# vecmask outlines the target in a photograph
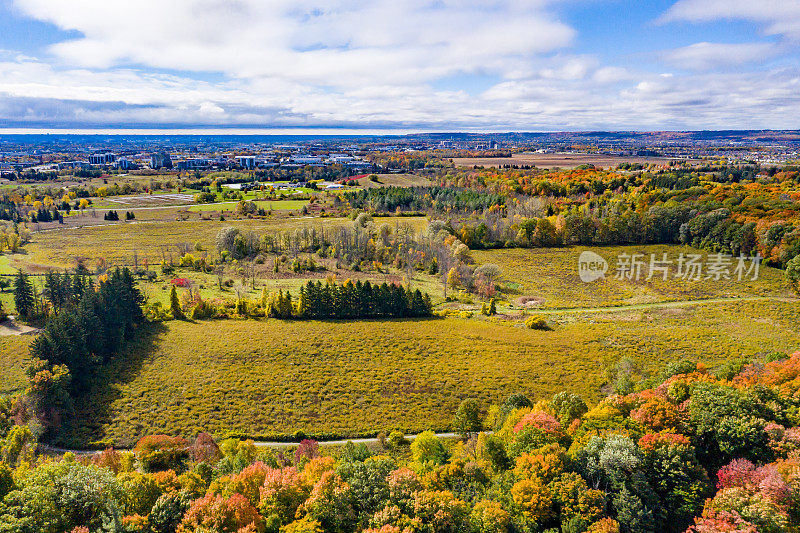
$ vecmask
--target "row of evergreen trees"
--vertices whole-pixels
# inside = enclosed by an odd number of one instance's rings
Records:
[[[109,221],[119,221],[120,217],[118,212],[114,210],[110,210],[104,214],[104,220]],[[125,211],[125,220],[128,221],[135,219],[135,214],[130,211]]]
[[[57,221],[63,224],[63,215],[54,207],[51,209],[39,208],[38,211],[30,213],[31,222],[48,222]]]
[[[117,268],[109,273],[96,287],[90,279],[78,280],[78,276],[53,274],[45,282],[45,293],[53,305],[54,311],[47,319],[44,328],[31,345],[31,355],[52,365],[66,365],[72,377],[72,393],[80,392],[87,388],[95,371],[114,357],[125,342],[131,338],[135,329],[144,319],[141,306],[144,300],[136,285],[130,270]]]
[[[20,271],[14,281],[13,293],[15,306],[20,317],[27,320],[47,315],[48,311],[48,302],[51,311],[58,313],[67,308],[76,306],[85,292],[89,289],[94,290],[93,282],[83,273],[75,272],[73,276],[67,272],[62,274],[52,271],[45,274],[42,295],[45,300],[37,299],[37,292],[28,274]]]
[[[370,281],[353,283],[349,280],[342,284],[309,281],[305,286],[301,287],[297,301],[293,303],[291,294],[280,292],[274,295],[267,305],[267,315],[278,318],[312,318],[316,319],[339,318],[394,318],[431,316],[432,306],[428,293],[423,294],[419,289],[413,290],[392,284],[371,285]]]

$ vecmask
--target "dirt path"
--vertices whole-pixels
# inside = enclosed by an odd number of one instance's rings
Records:
[[[0,336],[30,335],[37,333],[39,330],[35,328],[22,324],[17,323],[16,321],[11,318],[0,323]]]
[[[732,302],[755,301],[779,301],[789,303],[800,303],[800,299],[795,298],[773,297],[769,296],[761,297],[754,296],[749,297],[712,298],[708,299],[672,301],[625,305],[592,307],[584,308],[571,308],[527,309],[536,313],[549,315],[564,314],[593,313],[639,310],[643,310],[655,308],[675,308],[711,304]]]
[[[44,454],[55,455],[60,455],[68,452],[81,456],[88,456],[99,452],[95,450],[80,450],[56,447],[43,444],[40,446]],[[349,442],[356,444],[373,444],[378,443],[379,439],[375,437],[373,438],[359,438],[324,441],[318,441],[319,445],[324,446],[335,446],[344,445]],[[286,448],[300,444],[296,442],[274,441],[254,441],[255,446],[261,448]],[[458,438],[459,434],[448,432],[434,434],[440,438]],[[418,435],[405,435],[405,438],[410,441],[415,439]],[[120,448],[114,448],[119,451],[123,451],[126,449]]]

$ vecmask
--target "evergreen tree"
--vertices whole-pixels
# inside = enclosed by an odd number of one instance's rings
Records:
[[[15,281],[14,292],[14,299],[16,308],[20,316],[25,319],[31,316],[34,310],[35,305],[34,290],[28,275],[20,270]]]
[[[182,310],[175,285],[172,285],[170,295],[170,309],[174,318],[177,319],[181,319],[186,318]]]

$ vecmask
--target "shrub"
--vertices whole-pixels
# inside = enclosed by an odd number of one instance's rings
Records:
[[[525,324],[529,329],[542,330],[550,330],[552,329],[544,318],[539,316],[532,316],[525,320]]]
[[[184,462],[189,458],[189,444],[183,437],[173,437],[165,435],[153,435],[144,437],[138,441],[134,449],[134,453],[145,471],[150,472],[173,469],[180,470],[184,468]]]

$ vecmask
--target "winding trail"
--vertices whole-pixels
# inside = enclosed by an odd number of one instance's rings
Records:
[[[61,455],[65,453],[72,453],[78,456],[89,456],[100,452],[97,450],[82,450],[57,447],[44,444],[40,444],[41,452],[48,455]],[[379,439],[375,436],[370,438],[358,438],[334,440],[316,441],[322,446],[332,446],[343,445],[349,442],[356,444],[373,444],[378,443]],[[254,445],[259,448],[267,448],[271,449],[280,448],[285,448],[298,445],[298,442],[276,441],[254,441]],[[438,438],[456,438],[461,435],[452,432],[434,433]],[[414,434],[405,436],[405,438],[410,441],[414,440],[418,435]],[[131,449],[125,448],[114,448],[118,451],[128,451]]]

